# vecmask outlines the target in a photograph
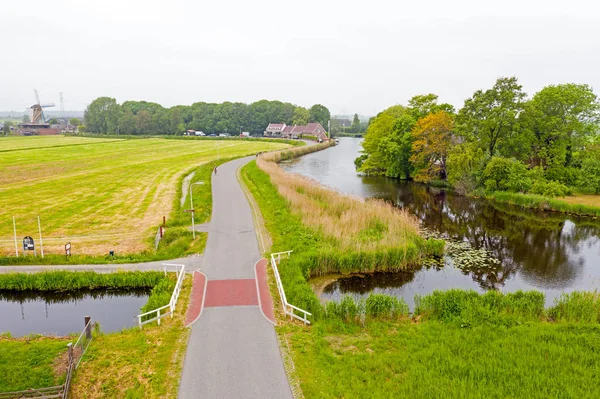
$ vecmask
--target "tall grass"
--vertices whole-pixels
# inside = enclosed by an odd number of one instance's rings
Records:
[[[299,175],[286,173],[277,165],[279,161],[296,157],[314,151],[326,148],[331,144],[326,143],[315,146],[302,147],[266,154],[258,158],[257,164],[260,169],[269,175],[271,183],[276,187],[279,194],[286,199],[292,212],[301,216],[302,222],[334,240],[337,248],[343,251],[371,251],[404,248],[408,251],[408,247],[420,238],[417,219],[404,210],[400,210],[381,200],[364,200],[348,196],[324,187],[312,180]]]
[[[483,194],[485,198],[491,200],[527,208],[532,208],[536,209],[549,210],[566,213],[570,213],[597,217],[600,216],[600,207],[580,204],[572,204],[558,199],[532,194],[515,193],[500,191]]]
[[[163,273],[159,272],[142,272],[138,271],[130,272],[98,273],[90,271],[82,272],[60,271],[48,271],[40,273],[12,273],[0,274],[0,289],[5,290],[23,291],[26,290],[49,291],[64,291],[82,289],[93,289],[138,288],[153,287],[165,278]]]
[[[548,312],[551,319],[557,321],[577,322],[586,323],[600,323],[600,295],[597,291],[589,292],[576,291],[571,293],[561,295],[555,302],[555,304]]]

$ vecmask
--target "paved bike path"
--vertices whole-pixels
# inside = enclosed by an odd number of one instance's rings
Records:
[[[255,268],[260,255],[250,207],[236,177],[236,169],[254,158],[249,157],[229,162],[219,167],[216,175],[212,175],[213,212],[201,270],[207,277],[204,304],[200,317],[193,323],[186,353],[178,398],[293,398],[283,365],[273,324],[264,315],[257,301],[263,290],[258,291],[259,284],[264,284],[259,277],[257,282]]]

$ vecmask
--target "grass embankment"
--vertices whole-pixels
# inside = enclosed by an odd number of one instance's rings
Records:
[[[443,242],[436,240],[425,240],[420,237],[416,220],[407,214],[381,201],[365,201],[342,195],[318,185],[314,182],[300,176],[285,173],[275,162],[305,153],[325,148],[328,144],[321,146],[313,146],[263,155],[243,168],[242,177],[260,208],[273,242],[272,252],[294,250],[293,256],[284,262],[280,270],[288,301],[311,312],[316,319],[321,316],[324,309],[307,282],[310,277],[326,274],[401,270],[417,264],[426,256],[442,254]]]
[[[168,140],[164,139],[124,140],[55,136],[51,138],[12,137],[0,140],[0,188],[0,255],[8,256],[0,259],[0,264],[15,263],[69,263],[59,256],[64,254],[64,244],[71,242],[73,255],[102,255],[93,263],[104,263],[113,260],[105,256],[113,249],[117,255],[136,254],[119,260],[126,262],[152,259],[151,242],[164,215],[170,218],[174,209],[175,199],[181,191],[181,179],[191,168],[221,159],[228,159],[286,147],[283,143],[245,140]],[[46,259],[12,260],[14,249],[12,216],[16,217],[18,241],[27,235],[34,238],[39,247],[37,218],[38,214],[41,218]],[[94,261],[85,257],[78,259],[74,256],[71,261],[86,262]]]
[[[563,297],[555,307],[544,311],[544,295],[538,292],[506,294],[492,292],[482,295],[472,292],[453,290],[445,292],[437,292],[421,298],[414,318],[388,312],[364,319],[359,323],[349,323],[335,318],[320,320],[311,327],[288,324],[278,328],[289,343],[306,398],[383,398],[396,397],[429,398],[441,397],[448,398],[544,398],[553,397],[576,398],[592,398],[600,396],[600,385],[594,383],[600,370],[600,342],[597,338],[600,331],[600,295],[590,293],[577,293]]]
[[[144,326],[143,330],[132,328],[117,333],[103,334],[95,337],[75,376],[71,397],[76,398],[176,398],[178,394],[179,381],[183,364],[189,331],[185,326],[185,316],[191,288],[191,279],[188,275],[184,281],[182,292],[173,318],[163,318],[159,327],[154,323]]]
[[[0,337],[0,392],[20,391],[32,388],[55,386],[64,383],[66,371],[57,360],[66,353],[69,338],[28,337],[16,339],[5,337]]]
[[[75,397],[95,398],[104,397],[176,397],[180,373],[187,340],[188,330],[183,326],[191,284],[190,278],[186,277],[174,317],[163,319],[160,327],[153,323],[144,327],[141,331],[136,327],[117,333],[95,335],[89,350],[76,374],[74,385]],[[172,272],[166,276],[160,272],[122,272],[103,274],[91,272],[52,271],[34,274],[17,273],[0,275],[0,289],[19,291],[27,290],[50,291],[64,291],[82,289],[109,289],[153,287],[148,301],[139,312],[145,312],[168,304],[175,285],[175,276]],[[5,336],[0,339],[0,392],[32,388],[39,388],[64,382],[64,367],[60,367],[59,357],[66,351],[66,344],[74,338],[25,338],[15,339]],[[4,356],[10,356],[10,362],[4,362]]]
[[[497,191],[484,194],[484,198],[502,203],[520,206],[526,208],[539,209],[588,216],[596,217],[600,216],[600,196],[592,195],[575,195],[570,197],[556,198],[547,197],[539,195]]]

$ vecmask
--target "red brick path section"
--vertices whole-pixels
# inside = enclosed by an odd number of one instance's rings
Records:
[[[195,272],[193,274],[193,282],[190,300],[186,317],[186,325],[188,325],[196,320],[200,315],[203,306],[205,287],[206,281],[206,277],[203,273]]]
[[[208,283],[205,303],[204,307],[237,306],[245,306],[258,305],[258,299],[255,279],[236,279],[232,280],[209,280]]]
[[[260,304],[263,314],[271,321],[272,321],[275,325],[276,321],[274,313],[273,303],[268,284],[267,279],[267,269],[268,261],[263,258],[255,265],[255,269],[257,278],[259,293],[260,300]]]
[[[200,316],[203,307],[242,306],[260,306],[265,317],[276,324],[273,305],[267,280],[267,269],[268,261],[262,258],[255,266],[256,279],[207,280],[205,274],[198,272],[194,272],[193,283],[190,301],[186,318],[186,326],[192,323]]]

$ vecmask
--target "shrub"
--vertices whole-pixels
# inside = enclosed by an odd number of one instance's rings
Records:
[[[492,157],[484,169],[483,174],[484,185],[487,190],[505,190],[527,192],[532,185],[532,181],[528,169],[524,164],[517,160],[500,157]]]
[[[530,193],[535,194],[541,195],[549,197],[553,197],[570,195],[571,191],[568,187],[563,184],[556,181],[536,181],[531,188]]]
[[[380,294],[370,294],[367,298],[365,304],[365,313],[366,317],[373,318],[391,319],[408,315],[409,311],[408,306],[404,301],[392,296]]]

